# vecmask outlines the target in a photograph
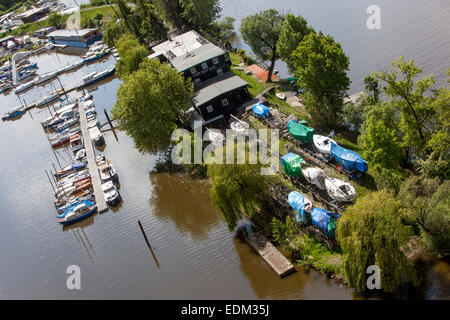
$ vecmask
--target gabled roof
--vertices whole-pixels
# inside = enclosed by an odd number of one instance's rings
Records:
[[[218,56],[223,55],[225,51],[208,41],[196,32],[194,31],[190,31],[179,35],[171,38],[171,39],[153,47],[152,49],[154,53],[149,56],[149,58],[155,58],[162,55],[180,72],[188,69],[203,62]]]
[[[225,93],[232,91],[239,88],[245,87],[249,84],[238,76],[233,74],[232,72],[228,72],[221,77],[217,77],[208,81],[204,82],[203,85],[198,88],[195,95],[193,99],[194,105],[198,107]]]

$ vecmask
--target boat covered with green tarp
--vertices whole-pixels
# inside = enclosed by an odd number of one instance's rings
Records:
[[[306,162],[303,158],[296,154],[292,153],[288,153],[288,154],[282,157],[281,160],[281,164],[286,174],[291,177],[299,177],[302,175],[301,166],[302,164],[306,164]]]
[[[315,132],[315,128],[310,128],[296,121],[292,120],[290,120],[287,125],[288,130],[295,139],[301,142],[308,143],[313,143],[313,136]]]

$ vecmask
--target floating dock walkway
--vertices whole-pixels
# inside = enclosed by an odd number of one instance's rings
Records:
[[[97,207],[99,213],[106,212],[108,209],[101,186],[101,181],[96,163],[95,158],[94,148],[88,131],[86,114],[84,111],[84,101],[80,101],[79,108],[80,124],[85,144],[85,147],[88,164],[88,168],[90,173]]]
[[[281,277],[283,277],[291,273],[296,271],[294,266],[288,261],[286,257],[279,252],[273,244],[269,241],[261,234],[257,232],[253,232],[247,241],[254,250],[258,252],[261,256],[277,274]]]

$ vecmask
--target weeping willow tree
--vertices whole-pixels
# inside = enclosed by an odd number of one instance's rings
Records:
[[[361,291],[366,290],[367,272],[367,266],[376,265],[380,268],[382,289],[386,292],[391,292],[405,280],[411,279],[416,284],[415,270],[411,262],[407,260],[403,248],[413,234],[411,228],[402,224],[402,218],[406,216],[400,204],[390,192],[383,190],[368,195],[357,200],[355,204],[347,209],[344,215],[340,218],[337,230],[337,239],[344,255],[344,274],[350,287],[354,287]]]
[[[235,228],[239,219],[244,215],[252,217],[269,205],[270,201],[268,190],[271,179],[269,176],[261,175],[261,164],[251,164],[247,161],[243,164],[238,164],[235,160],[233,164],[212,164],[208,166],[207,172],[212,184],[211,197],[213,205],[221,211],[231,231]]]

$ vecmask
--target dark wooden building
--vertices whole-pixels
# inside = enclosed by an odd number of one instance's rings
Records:
[[[229,114],[234,112],[242,103],[250,98],[247,88],[247,83],[239,77],[230,72],[231,62],[229,54],[224,50],[213,44],[194,31],[191,31],[186,33],[173,37],[167,41],[157,45],[152,48],[152,53],[148,58],[156,58],[163,62],[167,62],[180,72],[187,78],[191,78],[195,85],[195,94],[193,100],[193,109],[202,119],[203,124],[206,125],[221,118],[228,120]]]

